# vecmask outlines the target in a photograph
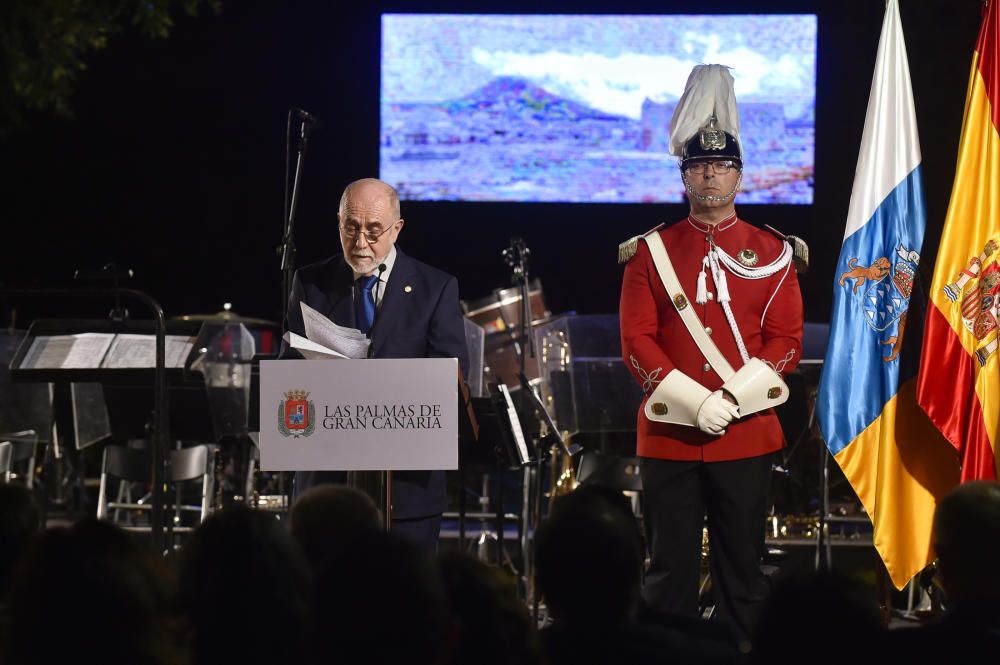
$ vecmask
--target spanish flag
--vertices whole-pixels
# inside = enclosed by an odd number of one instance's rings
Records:
[[[997,351],[1000,292],[1000,97],[1000,50],[997,43],[1000,30],[1000,0],[991,0],[984,10],[984,17],[972,63],[954,184],[933,275],[918,382],[918,401],[940,431],[960,453],[962,481],[998,478],[998,439],[1000,415],[1000,355]]]
[[[826,444],[859,498],[873,524],[873,541],[896,588],[901,588],[932,560],[931,533],[936,500],[958,482],[958,463],[953,451],[916,402],[917,358],[920,347],[921,293],[915,286],[925,228],[921,158],[909,71],[897,0],[887,3],[842,249],[835,274],[830,336],[818,394],[816,415]]]

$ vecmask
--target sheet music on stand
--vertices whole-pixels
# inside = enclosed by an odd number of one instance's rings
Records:
[[[141,368],[150,368],[155,366],[155,346],[156,340],[155,335],[119,333],[115,337],[100,367],[106,369]],[[183,368],[185,362],[193,347],[193,338],[179,335],[165,335],[165,368]]]
[[[529,463],[531,458],[523,432],[519,417],[513,403],[508,387],[504,383],[499,383],[497,387],[504,400],[506,407],[506,414],[512,430],[519,462],[522,465]]]
[[[20,365],[20,369],[117,369],[150,368],[155,367],[155,335],[120,333],[79,333],[62,335],[41,335],[34,338]],[[170,368],[183,368],[185,360],[193,347],[193,338],[181,335],[166,335],[165,367]]]
[[[77,334],[39,336],[34,338],[29,349],[21,363],[21,367],[27,369],[84,369],[100,367],[102,361],[115,336],[111,333],[81,333]]]

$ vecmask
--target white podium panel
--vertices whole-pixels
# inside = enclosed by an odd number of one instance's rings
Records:
[[[454,359],[266,360],[260,362],[260,469],[271,471],[310,470],[449,470],[458,469],[458,361]]]

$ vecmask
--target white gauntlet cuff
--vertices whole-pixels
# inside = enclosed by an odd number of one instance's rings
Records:
[[[779,374],[770,367],[763,361],[757,358],[752,358],[721,387],[736,399],[741,417],[779,405],[787,401],[789,394],[789,389]]]
[[[644,412],[647,418],[652,421],[693,426],[697,426],[697,416],[702,403],[711,395],[711,391],[675,368],[658,384],[645,403]]]

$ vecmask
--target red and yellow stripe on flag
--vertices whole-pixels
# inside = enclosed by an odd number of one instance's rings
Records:
[[[984,11],[984,17],[972,65],[954,184],[933,275],[918,381],[918,401],[941,432],[958,449],[962,462],[962,480],[998,478],[998,422],[1000,418],[1000,354],[998,350],[998,305],[1000,301],[1000,48],[1000,0],[990,0]]]

